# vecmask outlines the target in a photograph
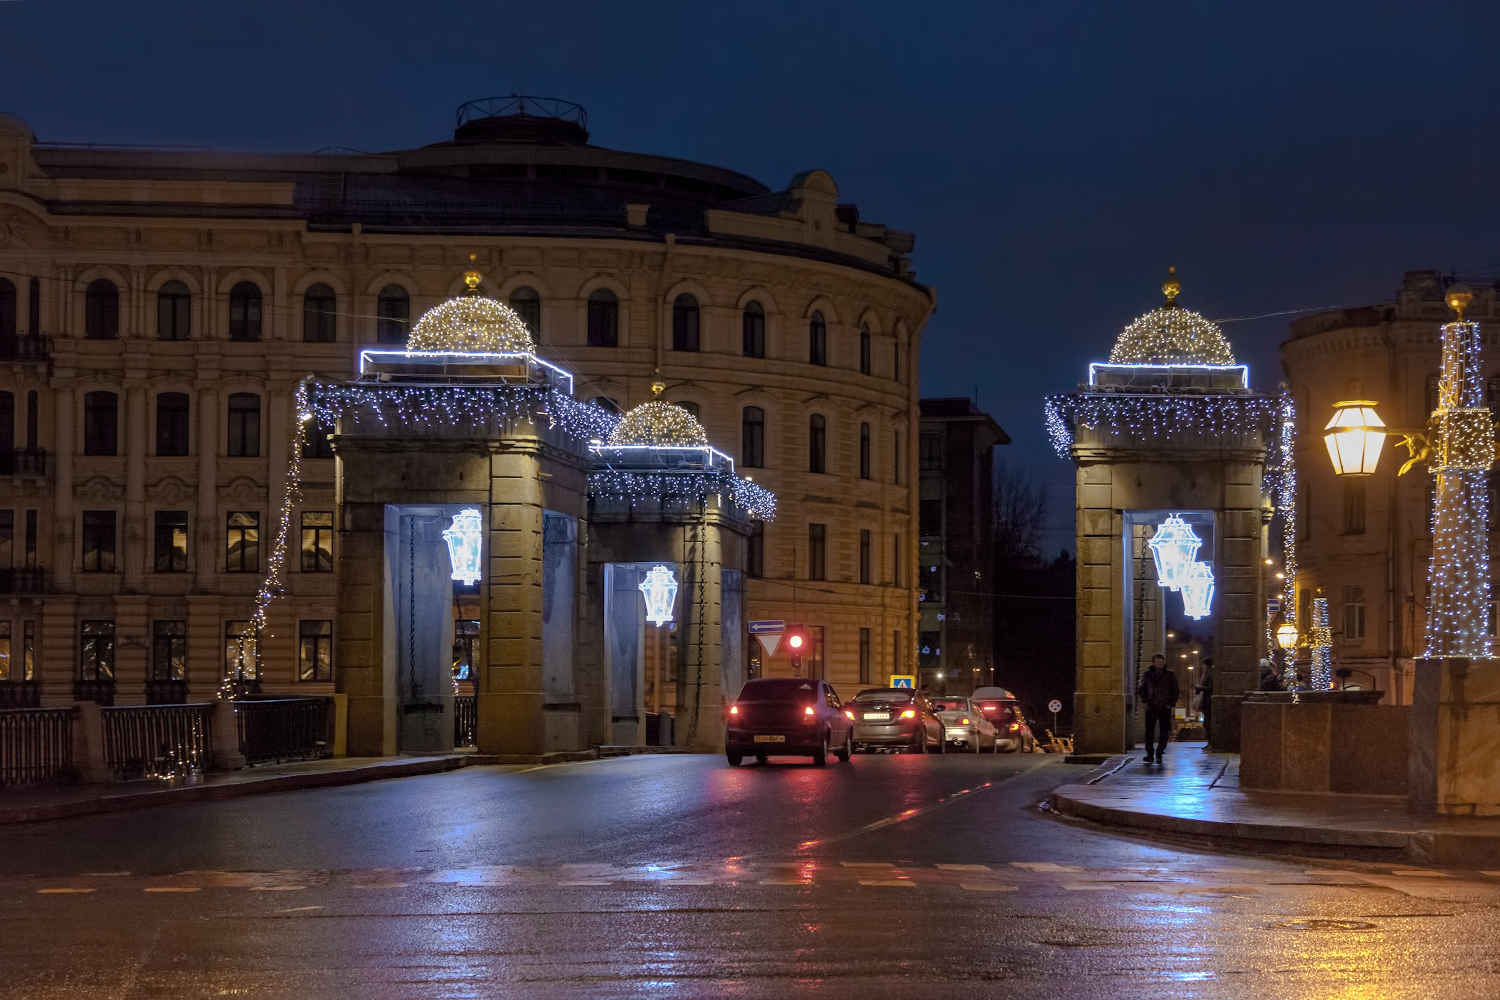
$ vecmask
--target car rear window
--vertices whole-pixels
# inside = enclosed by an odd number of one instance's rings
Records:
[[[913,700],[914,691],[907,689],[871,689],[860,692],[855,698],[855,702],[909,702]]]
[[[743,687],[737,701],[749,703],[764,702],[805,702],[815,700],[819,684],[812,680],[792,678],[753,679]]]
[[[968,703],[962,699],[935,699],[932,703],[934,711],[969,711]]]

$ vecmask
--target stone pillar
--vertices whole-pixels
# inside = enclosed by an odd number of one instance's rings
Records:
[[[114,598],[116,705],[139,705],[145,703],[145,691],[150,645],[147,600],[145,595],[127,594]]]
[[[573,751],[583,749],[583,726],[575,667],[578,578],[578,519],[549,511],[544,514],[543,581],[543,682],[545,699],[543,720],[544,744],[547,750]]]
[[[1124,573],[1121,537],[1124,522],[1114,506],[1112,469],[1106,465],[1079,465],[1076,475],[1077,504],[1076,517],[1077,545],[1077,686],[1074,697],[1074,749],[1081,754],[1125,751],[1127,698],[1122,678],[1127,653],[1122,644],[1124,626],[1122,616]]]
[[[546,747],[541,717],[545,701],[543,671],[543,508],[538,463],[534,453],[504,450],[491,458],[491,495],[496,498],[489,511],[486,587],[481,633],[486,653],[478,684],[478,745],[480,752],[536,754]]]
[[[679,665],[674,718],[674,739],[678,746],[697,751],[723,751],[723,739],[720,616],[722,565],[721,532],[708,509],[702,509],[697,519],[681,526],[683,558],[680,562],[681,588],[677,598],[679,610]]]
[[[352,756],[385,756],[397,752],[395,679],[383,665],[384,593],[387,586],[384,553],[384,504],[344,502],[338,520],[339,581],[335,635],[336,643],[336,690],[348,697],[348,753]]]
[[[1240,748],[1239,724],[1244,693],[1259,688],[1259,660],[1265,649],[1265,572],[1262,560],[1261,464],[1225,463],[1224,507],[1217,516],[1219,549],[1215,567],[1217,592],[1215,632],[1216,645],[1211,747],[1216,752],[1238,752]]]
[[[1500,670],[1500,659],[1441,658],[1416,660],[1414,697],[1410,717],[1409,797],[1414,812],[1464,816],[1500,816]]]
[[[78,633],[77,604],[76,598],[70,595],[49,596],[43,605],[39,630],[37,657],[38,676],[42,683],[42,704],[47,707],[71,704],[73,700],[73,681],[76,670]]]
[[[188,607],[188,677],[190,701],[207,701],[216,698],[224,675],[224,639],[221,619],[220,598],[216,595],[193,594],[187,597]]]

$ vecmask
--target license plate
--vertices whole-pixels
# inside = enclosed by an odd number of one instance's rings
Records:
[[[888,721],[891,717],[890,713],[863,713],[863,719],[867,721]]]
[[[783,735],[756,735],[753,742],[760,743],[784,743],[787,738]]]

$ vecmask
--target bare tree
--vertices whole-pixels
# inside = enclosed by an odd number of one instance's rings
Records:
[[[993,474],[994,553],[999,566],[1038,562],[1041,557],[1041,545],[1049,513],[1046,492],[1042,487],[1032,482],[1025,472],[1002,461],[995,464]]]

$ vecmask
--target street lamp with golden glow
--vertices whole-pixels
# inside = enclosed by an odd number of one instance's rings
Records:
[[[1376,403],[1367,399],[1335,402],[1335,410],[1325,429],[1324,439],[1336,474],[1342,476],[1369,476],[1374,474],[1387,434],[1387,428],[1374,409]]]
[[[1299,636],[1297,626],[1290,622],[1285,622],[1276,629],[1275,635],[1278,646],[1285,651],[1290,651],[1297,646]]]

